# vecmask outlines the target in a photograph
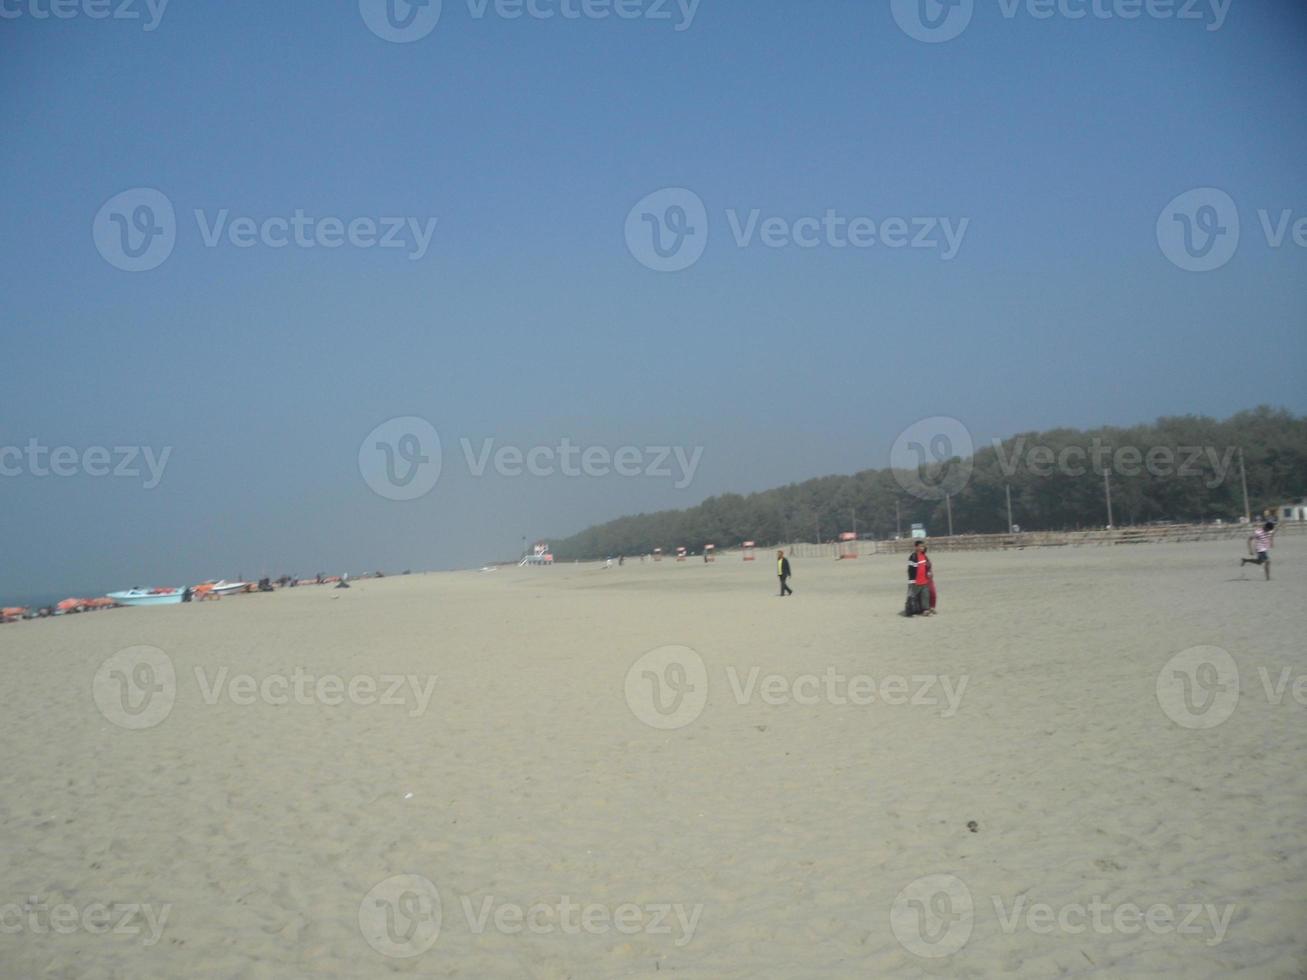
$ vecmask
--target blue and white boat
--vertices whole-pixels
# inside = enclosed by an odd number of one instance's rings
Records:
[[[115,603],[125,606],[147,606],[171,604],[178,604],[183,601],[184,589],[147,589],[135,588],[129,590],[111,593],[107,594],[107,598],[112,599]]]

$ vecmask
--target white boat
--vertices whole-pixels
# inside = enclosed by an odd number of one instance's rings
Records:
[[[136,606],[178,604],[183,601],[184,591],[180,589],[147,589],[136,588],[124,591],[109,593],[106,597],[123,606]]]
[[[249,584],[245,582],[230,582],[224,579],[203,583],[211,586],[210,593],[222,596],[239,593],[245,591]]]

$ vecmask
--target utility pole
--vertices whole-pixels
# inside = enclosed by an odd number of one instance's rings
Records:
[[[1007,504],[1008,532],[1011,533],[1014,526],[1012,516],[1010,489],[1010,485],[1005,485],[1006,498]]]
[[[948,529],[949,537],[953,537],[953,525],[951,509],[951,495],[947,494],[945,495],[946,503],[946,507],[948,518]]]
[[[1114,526],[1112,510],[1109,475],[1109,470],[1105,467],[1104,475],[1108,525],[1109,530]]]
[[[901,538],[901,529],[900,506],[899,500],[896,498],[895,505],[896,503],[896,538]]]
[[[857,539],[856,522],[856,508],[851,507],[851,517],[852,531],[855,540]]]
[[[1239,454],[1241,478],[1242,489],[1244,501],[1245,521],[1251,524],[1251,515],[1247,485],[1243,450],[1240,446]]]

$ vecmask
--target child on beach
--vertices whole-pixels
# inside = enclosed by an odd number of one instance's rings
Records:
[[[1255,554],[1255,558],[1241,558],[1241,568],[1248,563],[1264,566],[1265,580],[1269,581],[1271,577],[1269,551],[1273,545],[1275,526],[1273,522],[1267,521],[1262,527],[1256,530],[1248,540],[1249,545]]]

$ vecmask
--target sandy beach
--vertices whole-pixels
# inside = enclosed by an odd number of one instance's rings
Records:
[[[0,772],[0,974],[9,977],[656,977],[1048,976],[1299,977],[1307,973],[1307,618],[1302,603],[1307,536],[1284,536],[1275,549],[1274,581],[1239,566],[1240,542],[935,554],[941,615],[903,619],[904,557],[795,561],[794,597],[779,599],[770,559],[582,565],[399,577],[166,607],[0,627],[5,763]]]

